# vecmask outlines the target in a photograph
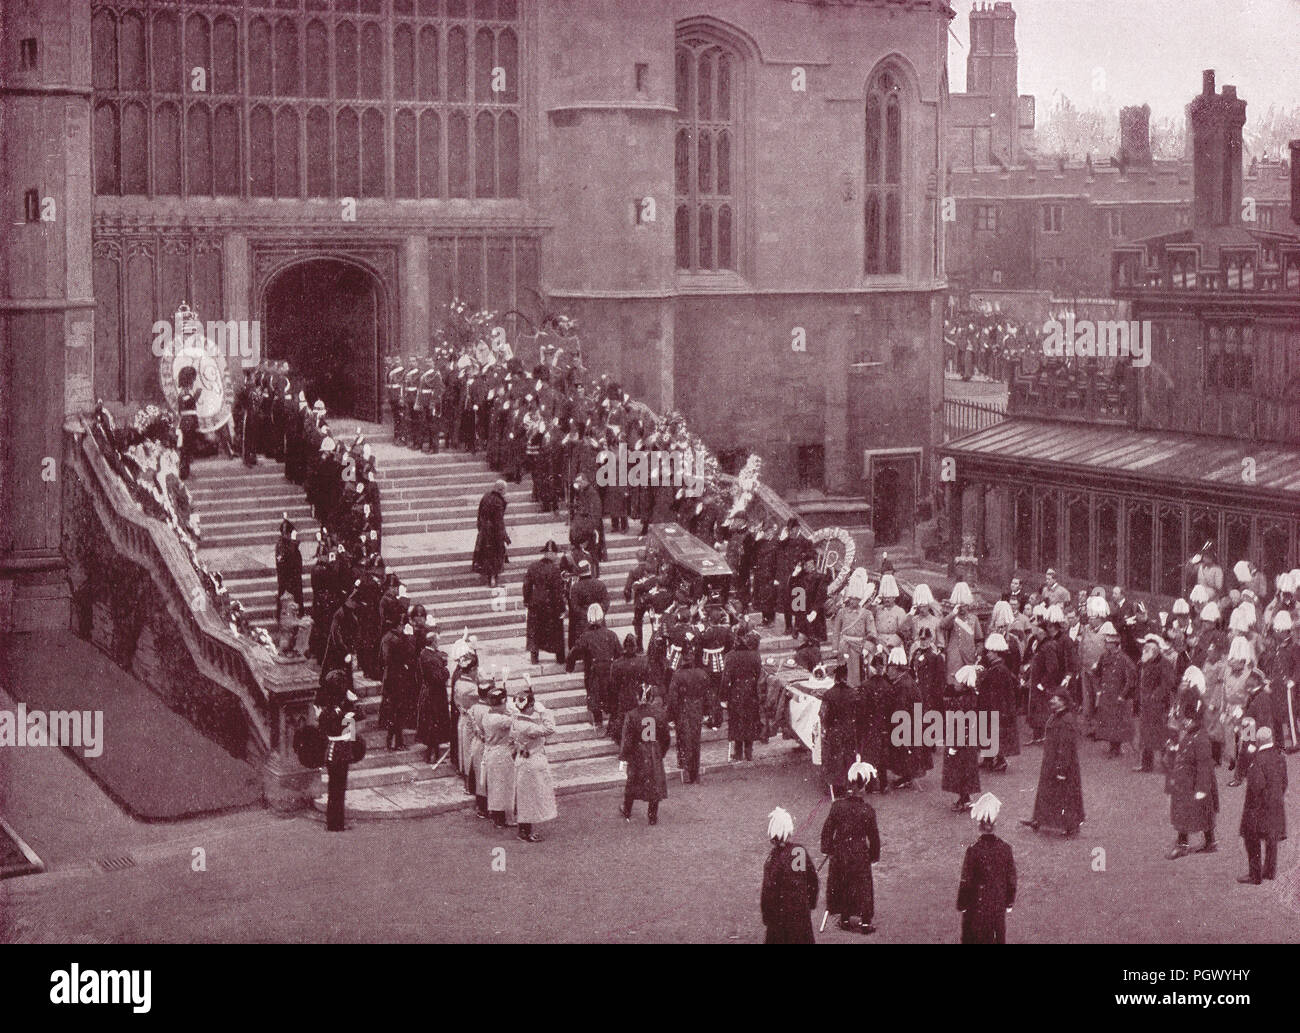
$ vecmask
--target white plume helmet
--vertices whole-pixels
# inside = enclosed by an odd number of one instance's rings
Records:
[[[1049,612],[1049,607],[1045,604],[1040,602],[1033,607],[1031,612],[1034,619],[1039,620],[1047,620]]]
[[[845,593],[847,597],[864,600],[870,597],[872,589],[866,568],[858,567],[852,573],[848,581]]]
[[[978,674],[978,668],[974,665],[964,665],[957,670],[955,674],[955,679],[959,685],[971,687],[975,686]]]
[[[1005,638],[1000,632],[994,632],[987,636],[985,643],[985,649],[996,652],[1007,652],[1009,648]]]
[[[779,806],[770,811],[767,833],[769,839],[784,842],[790,839],[793,834],[794,826],[792,817],[788,811]]]
[[[1229,626],[1231,630],[1242,633],[1249,632],[1258,619],[1254,605],[1249,602],[1242,602],[1233,611],[1229,621]]]
[[[1046,618],[1049,622],[1059,624],[1066,624],[1066,619],[1063,608],[1060,604],[1054,604],[1048,608]]]
[[[1212,593],[1208,586],[1199,583],[1192,588],[1189,597],[1190,604],[1199,605],[1203,605],[1211,601],[1212,597]]]
[[[906,667],[908,663],[907,654],[904,648],[900,646],[894,646],[890,651],[887,658],[887,664]]]
[[[1249,640],[1243,636],[1239,635],[1234,637],[1230,645],[1227,660],[1231,662],[1243,661],[1248,663],[1254,664],[1254,650]]]
[[[1286,632],[1291,630],[1293,626],[1293,621],[1291,613],[1286,610],[1280,610],[1273,616],[1272,626],[1274,631],[1279,632]]]
[[[950,594],[949,603],[957,605],[972,606],[974,603],[973,595],[968,584],[963,581],[959,581],[953,587]]]
[[[1246,583],[1252,581],[1252,576],[1249,563],[1245,560],[1240,560],[1233,566],[1233,572],[1239,583]]]
[[[1118,638],[1119,634],[1113,623],[1107,621],[1098,629],[1098,633],[1104,637],[1109,637]]]
[[[933,605],[935,601],[931,589],[927,584],[922,583],[915,586],[912,600],[914,606],[926,606]]]
[[[1182,682],[1194,688],[1198,693],[1203,695],[1206,691],[1206,682],[1204,674],[1199,667],[1193,665],[1188,667],[1185,671],[1182,678]]]
[[[1086,612],[1088,617],[1093,618],[1105,618],[1110,616],[1110,608],[1109,604],[1105,598],[1100,596],[1088,596],[1086,603]]]
[[[1187,600],[1180,598],[1173,603],[1171,611],[1173,615],[1190,615],[1190,607]]]
[[[1209,622],[1214,622],[1220,619],[1220,612],[1217,603],[1212,600],[1202,608],[1199,619]]]
[[[589,624],[599,624],[603,622],[604,618],[604,612],[599,603],[593,603],[588,606],[586,614],[586,619]]]
[[[996,821],[1002,805],[1000,800],[990,792],[986,792],[972,804],[970,812],[971,818],[981,824],[992,824]]]
[[[878,590],[878,594],[882,599],[897,598],[899,594],[898,586],[895,578],[892,574],[886,573],[881,576]]]
[[[1009,602],[1005,600],[1000,600],[994,604],[991,616],[991,623],[993,627],[1006,627],[1014,623],[1015,617],[1014,612]]]
[[[859,753],[855,762],[848,770],[847,776],[849,783],[860,783],[864,785],[868,784],[877,777],[877,769],[872,765],[862,760]]]

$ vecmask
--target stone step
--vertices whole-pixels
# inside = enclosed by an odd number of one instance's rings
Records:
[[[417,518],[413,520],[399,519],[393,522],[385,521],[384,535],[435,534],[454,531],[473,530],[477,527],[476,516],[472,514],[468,516],[448,519]],[[268,532],[273,535],[277,532],[280,519],[278,515],[257,528],[250,529],[240,527],[236,530],[228,530],[223,526],[209,533],[207,521],[203,521],[203,544],[211,548],[258,544],[264,541]],[[539,513],[511,514],[509,522],[511,526],[527,526],[548,524],[554,521],[553,515]]]
[[[390,534],[389,528],[419,521],[470,520],[477,526],[478,498],[465,497],[464,499],[428,500],[425,504],[400,505],[391,510],[381,504],[385,532]],[[267,507],[260,507],[252,510],[217,508],[201,521],[206,536],[209,531],[223,533],[231,527],[245,527],[251,536],[269,529],[276,534],[284,511]],[[511,524],[528,523],[520,517],[538,514],[540,510],[536,503],[525,501],[509,511],[508,520]],[[299,511],[304,518],[310,519],[310,510],[304,505]]]

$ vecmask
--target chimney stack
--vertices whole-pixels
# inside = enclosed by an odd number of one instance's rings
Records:
[[[1120,124],[1121,140],[1120,159],[1123,166],[1135,169],[1150,169],[1152,162],[1149,121],[1150,113],[1150,105],[1144,104],[1140,106],[1123,107],[1120,111]]]
[[[1225,86],[1219,94],[1215,94],[1215,72],[1206,69],[1203,73],[1203,90],[1186,108],[1191,133],[1193,159],[1194,225],[1201,227],[1236,225],[1240,218],[1242,187],[1242,130],[1244,126],[1246,102],[1237,98],[1235,86]]]

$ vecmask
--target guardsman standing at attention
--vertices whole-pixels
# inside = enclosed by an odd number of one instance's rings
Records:
[[[403,414],[407,427],[406,445],[419,448],[421,419],[419,411],[419,383],[422,371],[418,357],[410,356],[407,360],[403,376]]]
[[[435,455],[439,452],[440,420],[440,410],[443,391],[442,379],[436,364],[431,359],[419,380],[419,402],[422,419],[421,424],[424,437],[416,441],[416,447],[422,450],[426,439],[429,445],[428,451]]]
[[[400,357],[391,357],[386,375],[386,396],[393,419],[395,442],[402,443],[407,430],[405,421],[403,385],[406,370]]]
[[[859,759],[848,770],[848,795],[834,800],[821,833],[821,849],[830,859],[826,903],[827,912],[839,915],[839,929],[847,931],[853,929],[852,917],[860,917],[857,931],[864,935],[874,932],[874,891],[871,865],[880,859],[881,846],[875,811],[865,799],[865,787],[877,777],[876,769]]]
[[[1013,908],[1016,890],[1016,872],[1012,847],[995,835],[995,824],[1002,803],[991,793],[986,793],[972,804],[971,817],[979,824],[980,838],[966,850],[961,875],[956,908],[962,913],[962,944],[981,943],[1002,944],[1006,943],[1006,916]]]
[[[819,891],[819,878],[810,856],[802,845],[791,842],[794,829],[792,816],[780,806],[769,814],[768,835],[772,848],[765,863],[761,897],[761,906],[767,944],[814,943],[811,913],[816,907]]]

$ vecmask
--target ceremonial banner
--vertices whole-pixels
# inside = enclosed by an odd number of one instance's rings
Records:
[[[822,765],[821,748],[820,700],[816,697],[789,686],[790,697],[789,708],[791,726],[801,741],[812,751],[812,763],[818,766]]]

